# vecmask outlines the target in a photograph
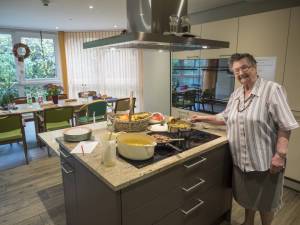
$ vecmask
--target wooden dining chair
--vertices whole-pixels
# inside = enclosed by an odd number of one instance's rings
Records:
[[[115,114],[121,112],[129,111],[130,109],[130,98],[122,98],[117,100],[116,99],[114,111]],[[133,99],[132,112],[134,113],[135,104],[136,100],[135,96]]]
[[[78,93],[78,97],[81,98],[87,96],[92,96],[93,97],[97,95],[97,92],[95,91],[87,91],[85,92],[80,92]]]
[[[22,141],[23,143],[23,147],[25,156],[26,164],[29,164],[28,155],[27,145],[26,140],[23,123],[22,124],[22,119],[21,114],[12,114],[8,115],[4,115],[0,116],[0,144],[9,144]]]
[[[66,106],[62,107],[48,108],[42,112],[42,116],[39,115],[39,118],[41,127],[40,131],[49,131],[61,129],[71,127],[73,124],[73,107],[71,106]]]
[[[98,100],[91,103],[84,105],[77,111],[75,111],[75,113],[76,125],[80,125],[84,124],[93,123],[95,116],[95,121],[97,122],[102,121],[106,121],[107,115],[107,102],[103,100]]]

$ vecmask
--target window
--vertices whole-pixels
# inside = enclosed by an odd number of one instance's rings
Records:
[[[57,77],[55,68],[56,68],[55,52],[54,39],[47,39],[26,37],[22,37],[20,42],[27,44],[31,51],[30,57],[24,61],[25,71],[25,79],[29,80],[32,79],[51,79]]]
[[[58,42],[56,33],[50,33],[46,32],[42,33],[38,32],[28,32],[15,30],[1,29],[0,30],[0,88],[4,88],[4,83],[7,87],[9,83],[11,86],[12,84],[17,96],[25,96],[29,91],[33,96],[37,96],[37,93],[43,91],[43,87],[45,84],[52,83],[60,84],[61,80],[59,75],[59,71],[57,42]],[[19,62],[14,56],[12,50],[15,43],[23,43],[29,46],[30,52],[30,56],[24,60],[24,63]]]

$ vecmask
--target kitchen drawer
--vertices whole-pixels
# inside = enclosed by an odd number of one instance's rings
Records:
[[[229,149],[227,145],[225,145],[210,151],[206,152],[183,163],[183,165],[185,176],[196,171],[207,171],[219,166],[223,165],[225,161],[229,159],[230,157]]]
[[[207,190],[211,187],[217,185],[222,185],[224,181],[224,171],[226,171],[224,167],[225,166],[218,166],[218,167],[208,170],[197,171],[187,177],[184,178],[181,188],[185,194],[186,195],[190,195],[191,193],[198,192],[203,192]]]
[[[222,186],[216,186],[205,193],[199,193],[199,195],[193,197],[186,201],[177,209],[162,219],[158,222],[154,223],[154,225],[206,225],[210,225],[214,223],[220,217],[230,210],[231,206],[231,189],[225,188]]]
[[[176,187],[178,187],[182,184],[183,174],[183,170],[181,166],[177,166],[170,169],[160,174],[154,176],[136,184],[131,186],[126,189],[122,190],[122,211],[126,214],[131,211],[148,203],[154,199],[158,198],[160,196],[165,196],[168,192]]]
[[[192,198],[196,198],[199,194],[204,192],[211,187],[216,186],[222,186],[223,178],[223,167],[220,166],[210,171],[207,172],[205,177],[201,177],[204,179],[196,179],[186,180],[183,184],[179,184],[173,188],[164,193],[149,201],[145,202],[138,207],[130,211],[124,210],[123,224],[128,225],[151,225],[160,218],[164,218],[163,217],[177,208],[183,203],[188,200]]]

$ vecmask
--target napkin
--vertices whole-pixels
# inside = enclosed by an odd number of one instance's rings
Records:
[[[72,154],[77,153],[77,154],[80,153],[87,154],[92,153],[96,146],[97,146],[98,142],[99,141],[81,141],[83,142],[79,142],[77,146],[71,151]]]

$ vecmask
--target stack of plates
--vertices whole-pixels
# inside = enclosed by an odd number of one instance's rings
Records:
[[[65,141],[74,142],[78,142],[88,140],[92,137],[91,136],[92,130],[88,128],[84,127],[76,127],[68,129],[63,132],[64,138]]]

